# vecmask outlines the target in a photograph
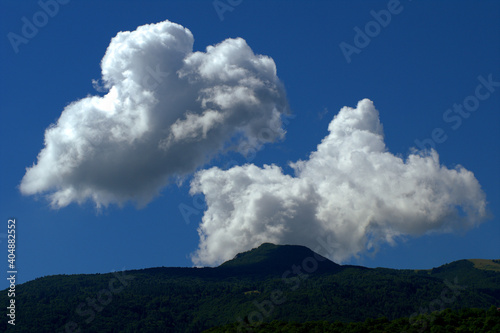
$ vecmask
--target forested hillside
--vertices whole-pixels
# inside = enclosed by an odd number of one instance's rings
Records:
[[[410,318],[402,318],[389,321],[386,317],[375,319],[368,318],[363,322],[354,322],[350,323],[338,322],[333,323],[324,321],[308,322],[304,323],[292,322],[275,321],[252,326],[239,323],[228,324],[222,327],[218,327],[207,330],[205,333],[222,333],[245,332],[251,331],[255,333],[272,333],[276,332],[291,333],[355,333],[378,332],[391,333],[452,332],[462,332],[485,333],[500,332],[500,312],[496,307],[492,306],[489,310],[479,309],[469,309],[453,310],[447,309],[442,311],[429,314],[424,314]]]
[[[234,259],[216,268],[157,268],[91,275],[61,275],[44,277],[16,286],[16,325],[7,327],[6,319],[0,322],[0,331],[17,332],[124,332],[199,332],[214,327],[235,323],[255,324],[262,328],[271,327],[263,324],[278,320],[280,325],[284,323],[303,323],[312,321],[341,322],[363,322],[367,319],[385,317],[389,320],[412,317],[447,308],[454,309],[475,308],[488,309],[492,306],[500,306],[500,272],[493,269],[477,269],[472,261],[462,260],[429,270],[398,270],[381,268],[373,269],[357,266],[340,266],[304,247],[264,244],[260,247],[239,255]],[[6,306],[8,300],[6,290],[0,293],[0,302]],[[490,260],[492,266],[498,264]]]

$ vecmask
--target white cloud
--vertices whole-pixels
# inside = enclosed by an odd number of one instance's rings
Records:
[[[254,54],[243,39],[228,39],[217,45],[207,47],[206,52],[193,52],[193,37],[190,31],[177,24],[166,21],[161,23],[142,26],[131,32],[120,32],[112,40],[101,62],[102,76],[100,83],[94,80],[94,85],[100,89],[105,88],[107,93],[104,97],[92,96],[73,102],[65,108],[57,122],[45,131],[45,147],[39,154],[37,163],[28,168],[20,186],[23,195],[46,193],[53,207],[62,207],[74,202],[81,203],[91,198],[98,206],[134,200],[142,204],[149,202],[172,177],[185,175],[194,171],[223,150],[251,145],[255,148],[284,136],[280,115],[289,111],[283,86],[277,77],[275,64],[271,58]],[[267,136],[260,135],[265,129]]]
[[[327,239],[333,251],[323,254],[338,262],[342,262],[352,256],[374,248],[385,242],[393,244],[399,236],[424,234],[434,232],[450,232],[457,229],[471,228],[486,217],[486,199],[473,173],[459,166],[452,170],[440,165],[437,152],[413,152],[405,160],[390,153],[386,148],[378,112],[370,100],[365,99],[359,102],[356,108],[343,107],[328,126],[329,133],[307,160],[290,164],[296,172],[294,177],[283,173],[280,167],[273,165],[260,168],[251,164],[237,166],[225,171],[215,167],[197,172],[191,184],[191,194],[203,193],[208,206],[198,230],[200,237],[199,248],[192,258],[195,265],[213,265],[232,258],[237,253],[259,246],[263,242],[304,245],[314,249],[318,247],[319,239]]]

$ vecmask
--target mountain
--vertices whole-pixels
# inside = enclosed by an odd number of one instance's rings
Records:
[[[280,320],[285,322],[334,321],[350,322],[383,317],[391,319],[421,315],[442,309],[487,308],[500,305],[500,271],[495,269],[500,262],[492,260],[461,260],[428,270],[401,270],[339,265],[302,246],[264,244],[259,247],[243,253],[215,268],[182,268],[164,267],[100,274],[57,275],[40,278],[16,286],[17,317],[15,326],[8,325],[6,320],[0,321],[0,332],[199,332],[214,327],[232,323],[245,327],[250,324]],[[0,293],[0,304],[8,305],[7,289]]]
[[[248,274],[263,275],[276,274],[280,276],[285,272],[297,265],[301,265],[304,260],[312,267],[308,269],[315,268],[315,273],[338,272],[341,268],[341,266],[303,246],[291,245],[277,245],[269,243],[263,243],[262,245],[249,251],[237,254],[233,259],[226,262],[219,266],[220,269],[226,269],[234,274]]]

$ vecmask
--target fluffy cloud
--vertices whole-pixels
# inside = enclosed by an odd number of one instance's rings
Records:
[[[284,174],[280,167],[273,165],[260,168],[251,164],[237,166],[225,171],[215,167],[197,172],[191,184],[191,194],[204,193],[208,207],[198,230],[200,237],[199,249],[191,257],[196,265],[214,265],[231,258],[237,253],[257,246],[264,242],[271,242],[283,244],[301,244],[317,250],[318,244],[327,242],[330,249],[323,253],[338,262],[387,242],[393,244],[399,236],[423,234],[433,232],[449,232],[453,230],[473,227],[485,218],[485,196],[473,174],[460,166],[450,170],[440,164],[438,154],[433,150],[429,152],[413,152],[405,160],[390,153],[386,148],[378,112],[370,100],[365,99],[359,102],[356,108],[343,107],[328,126],[329,133],[307,160],[291,164],[295,172],[294,176]]]
[[[112,40],[101,62],[103,86],[106,92],[105,96],[90,96],[74,102],[67,106],[56,123],[45,131],[45,146],[38,156],[37,163],[28,168],[20,186],[21,193],[28,195],[46,193],[53,207],[62,207],[74,202],[81,202],[91,199],[99,206],[131,200],[144,204],[151,200],[171,178],[191,173],[222,151],[233,150],[246,154],[248,147],[255,148],[283,137],[281,115],[289,111],[283,86],[277,77],[275,64],[271,58],[254,54],[243,39],[228,39],[217,45],[207,47],[206,52],[193,52],[193,36],[189,30],[177,24],[166,21],[161,23],[142,26],[131,32],[120,32]]]

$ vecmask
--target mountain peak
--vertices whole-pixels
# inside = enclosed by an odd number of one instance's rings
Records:
[[[225,262],[219,266],[220,268],[231,269],[236,269],[246,273],[263,274],[282,274],[294,266],[303,266],[307,263],[309,265],[307,268],[322,272],[329,271],[329,272],[338,270],[341,266],[314,252],[305,246],[295,245],[278,245],[270,243],[263,243],[258,247],[248,251],[237,254],[233,259]]]

